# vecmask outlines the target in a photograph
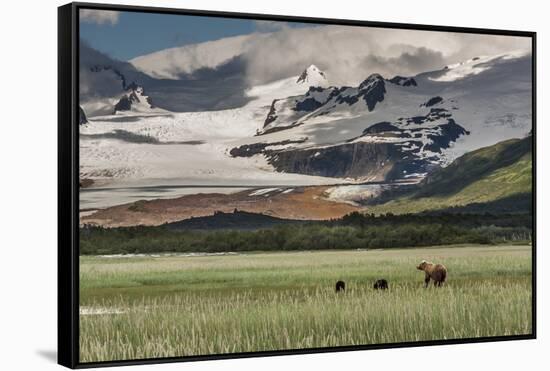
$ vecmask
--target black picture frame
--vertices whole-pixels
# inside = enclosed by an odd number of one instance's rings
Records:
[[[58,7],[58,319],[58,363],[69,368],[85,368],[103,366],[115,366],[255,357],[394,348],[536,339],[536,280],[536,106],[536,32],[477,28],[470,28],[415,24],[378,22],[354,20],[213,11],[89,3],[76,2]],[[377,27],[393,29],[402,29],[529,37],[532,43],[532,146],[533,150],[532,189],[533,228],[532,243],[532,333],[524,335],[503,336],[379,344],[286,350],[145,359],[108,361],[85,363],[79,361],[79,200],[79,135],[78,128],[79,112],[78,108],[79,76],[78,72],[79,60],[79,9],[113,10],[118,11],[202,16],[321,24]]]

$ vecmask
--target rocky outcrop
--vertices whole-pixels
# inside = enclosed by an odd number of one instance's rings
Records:
[[[410,124],[413,123],[419,125],[440,120],[441,119],[449,118],[453,115],[447,109],[441,108],[431,108],[429,112],[425,115],[421,116],[415,116],[407,118],[399,118],[397,122]]]
[[[381,75],[377,74],[372,74],[366,79],[356,88],[346,86],[325,88],[320,86],[311,86],[305,94],[284,99],[277,99],[273,101],[271,105],[262,129],[257,135],[261,135],[291,128],[303,123],[302,121],[306,116],[313,117],[330,114],[337,110],[345,110],[363,100],[366,106],[366,111],[373,111],[378,103],[383,102],[386,92],[385,81]]]
[[[270,107],[270,109],[264,123],[263,127],[265,127],[277,119],[276,108],[277,99],[274,99]]]
[[[266,153],[270,153],[269,147],[276,146],[282,146],[286,145],[303,143],[307,139],[301,139],[297,140],[286,140],[277,142],[265,143],[258,143],[248,144],[233,148],[228,153],[233,157],[249,157],[253,156],[257,154]]]
[[[440,125],[437,127],[441,130],[439,134],[428,134],[428,138],[432,140],[432,144],[425,144],[424,149],[440,153],[442,149],[449,148],[451,143],[456,141],[460,136],[469,134],[469,132],[462,127],[456,123],[453,118],[448,119],[446,124]]]
[[[440,103],[443,101],[443,98],[439,96],[437,96],[430,98],[428,101],[420,105],[420,107],[430,107]]]
[[[384,132],[400,130],[395,126],[390,123],[391,122],[387,122],[383,121],[385,122],[381,122],[374,124],[363,131],[363,134],[379,134]]]
[[[305,138],[298,141],[288,140],[270,143],[258,143],[245,145],[231,149],[230,154],[235,157],[248,157],[262,153],[269,163],[278,171],[328,177],[367,179],[373,181],[390,181],[401,179],[410,174],[428,173],[439,163],[442,152],[460,137],[470,133],[457,123],[448,110],[441,108],[432,108],[425,115],[401,118],[394,122],[382,121],[369,126],[361,134],[342,143],[323,147],[297,148],[291,144],[305,143]]]
[[[123,95],[117,103],[114,108],[114,113],[121,111],[130,111],[132,106],[132,100],[131,96],[127,95]],[[139,103],[139,98],[138,101]]]
[[[404,173],[420,173],[425,172],[433,166],[429,161],[419,159],[412,156],[405,158],[400,146],[393,143],[372,143],[358,142],[313,149],[298,149],[267,153],[268,162],[278,171],[328,177],[367,179],[371,181],[390,181],[402,178]]]
[[[81,106],[79,106],[79,125],[84,125],[88,123],[88,121],[85,112]]]
[[[430,141],[422,148],[434,152],[441,152],[442,149],[449,148],[450,144],[458,139],[461,135],[469,135],[468,131],[458,124],[451,117],[451,113],[445,109],[433,108],[425,116],[415,116],[407,118],[399,118],[395,123],[385,122],[380,122],[372,125],[363,131],[362,135],[348,140],[348,142],[353,142],[363,137],[384,138],[392,137],[395,138],[419,138],[424,136]]]
[[[152,98],[146,95],[143,87],[138,85],[134,82],[129,85],[127,90],[127,94],[123,95],[117,103],[114,108],[114,115],[118,112],[125,111],[130,111],[134,107],[138,105],[142,107],[146,107],[147,109],[151,109],[155,108]]]
[[[391,79],[387,80],[391,83],[402,86],[409,87],[407,86],[412,86],[416,87],[417,83],[415,79],[411,77],[396,76]]]
[[[377,74],[372,74],[359,85],[357,90],[357,94],[340,94],[348,89],[343,89],[339,90],[335,100],[335,102],[339,104],[346,103],[350,105],[357,103],[359,99],[363,99],[367,105],[368,111],[373,111],[377,103],[384,101],[384,96],[386,92],[385,83],[381,75]]]
[[[310,97],[298,102],[297,103],[295,109],[295,110],[300,111],[311,112],[317,109],[322,106],[325,102],[320,102],[315,99],[316,98]]]

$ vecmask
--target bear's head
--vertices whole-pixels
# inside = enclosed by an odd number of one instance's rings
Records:
[[[422,260],[422,261],[417,267],[418,270],[420,270],[424,271],[426,268],[430,263],[425,260]]]

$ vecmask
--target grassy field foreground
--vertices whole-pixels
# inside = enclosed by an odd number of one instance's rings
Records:
[[[135,257],[125,258],[81,257],[80,280],[81,304],[80,327],[80,358],[82,362],[318,347],[525,334],[531,333],[531,246],[473,246],[459,247],[350,251],[296,252],[194,257]],[[414,268],[423,259],[444,263],[449,271],[448,282],[443,289],[422,289],[423,273]],[[391,287],[387,292],[377,292],[371,288],[377,278],[387,278]],[[340,279],[346,282],[346,294],[335,294],[334,283]]]

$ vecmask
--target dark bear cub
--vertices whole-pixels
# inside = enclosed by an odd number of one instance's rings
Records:
[[[345,290],[345,282],[343,281],[337,281],[336,284],[336,292],[344,292]]]
[[[389,288],[388,283],[386,279],[378,279],[374,284],[374,289],[379,290],[385,290]]]

